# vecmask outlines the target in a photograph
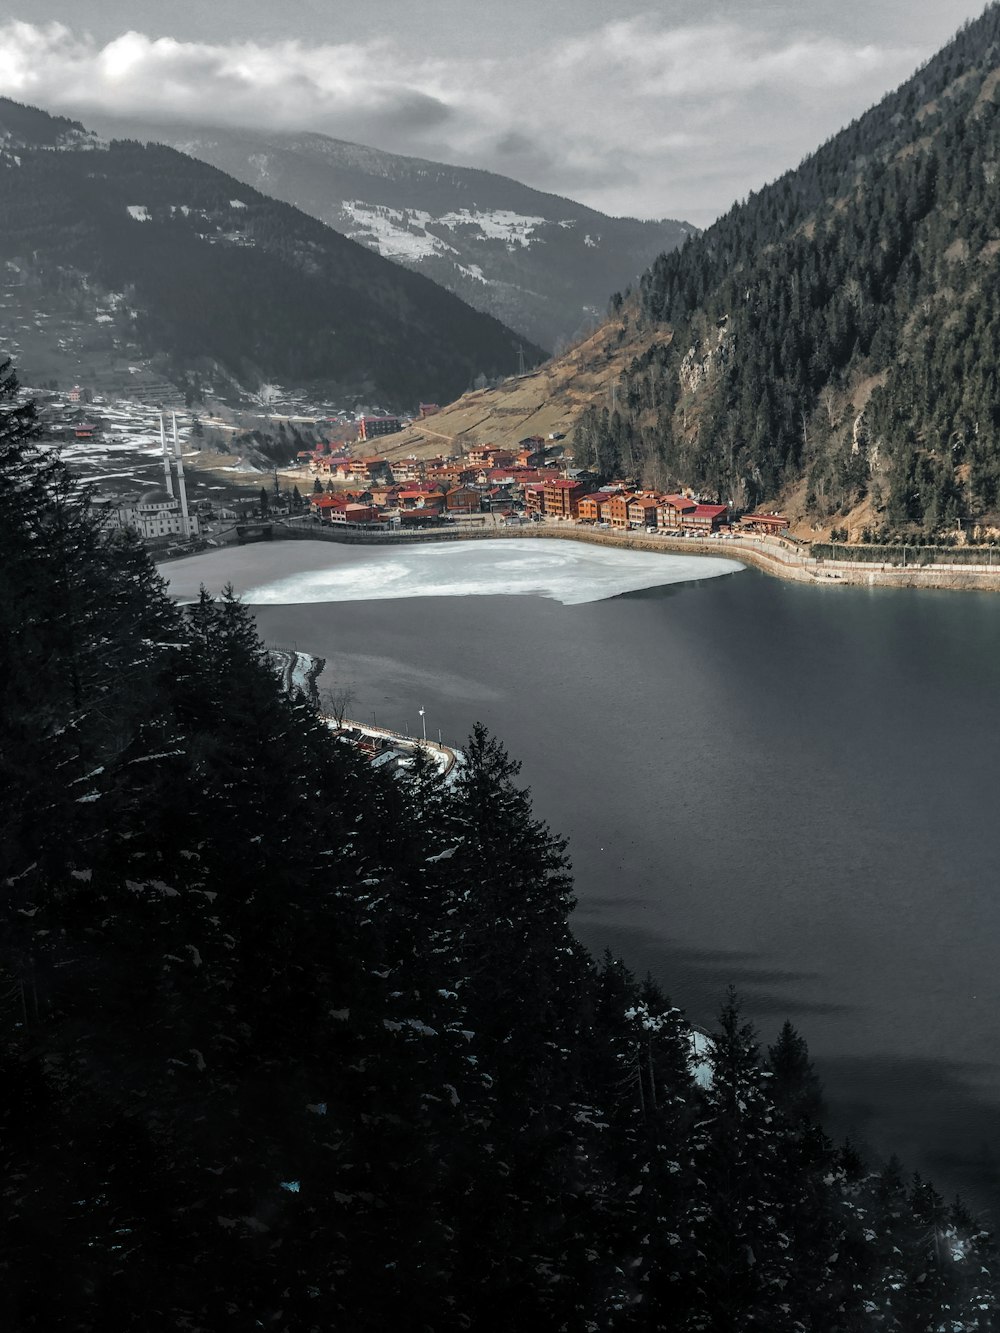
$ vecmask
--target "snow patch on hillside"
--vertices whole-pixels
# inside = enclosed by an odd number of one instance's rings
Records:
[[[441,216],[440,223],[450,228],[473,225],[482,233],[481,240],[502,240],[511,251],[518,246],[525,249],[531,244],[532,232],[547,221],[544,217],[523,215],[507,210],[495,210],[484,212],[477,210],[462,209]]]
[[[442,254],[458,254],[456,250],[442,239],[427,232],[425,227],[433,220],[431,215],[421,210],[402,210],[355,201],[344,201],[342,207],[356,228],[348,233],[351,239],[367,244],[385,258],[419,260]]]
[[[489,284],[491,280],[487,279],[479,265],[472,264],[467,266],[457,263],[456,267],[459,272],[471,278],[484,284]]]
[[[544,242],[534,234],[537,228],[548,221],[544,217],[524,215],[508,210],[463,209],[442,214],[438,218],[421,209],[395,209],[388,206],[369,204],[362,200],[349,200],[342,204],[343,211],[352,222],[351,238],[375,248],[384,258],[419,260],[438,255],[459,253],[453,246],[427,229],[431,224],[454,231],[462,229],[463,239],[478,243],[501,240],[510,252]],[[575,226],[573,221],[564,221],[559,224],[563,228]]]

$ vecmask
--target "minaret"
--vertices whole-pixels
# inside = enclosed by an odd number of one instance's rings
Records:
[[[163,413],[159,413],[159,419],[161,446],[163,461],[165,483],[165,489],[169,495],[173,496],[173,491],[170,462],[170,458],[167,446]]]
[[[176,412],[172,412],[173,439],[178,481],[178,488],[181,507],[182,523],[182,535],[186,538],[191,537],[191,532],[182,457],[178,434]]]

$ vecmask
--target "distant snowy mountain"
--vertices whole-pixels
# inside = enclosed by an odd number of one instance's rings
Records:
[[[612,218],[581,205],[492,173],[396,155],[312,133],[295,134],[144,123],[90,117],[103,135],[163,142],[215,166],[264,193],[294,205],[383,256],[422,273],[541,346],[555,349],[605,316],[609,295],[631,283],[660,253],[674,249],[698,229],[684,222]]]

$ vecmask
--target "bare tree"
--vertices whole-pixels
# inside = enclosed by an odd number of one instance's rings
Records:
[[[343,725],[348,711],[354,701],[354,691],[349,687],[341,687],[334,690],[327,690],[322,693],[321,699],[323,712],[329,717],[333,717],[339,726]]]

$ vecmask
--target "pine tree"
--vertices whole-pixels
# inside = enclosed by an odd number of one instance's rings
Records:
[[[683,1327],[705,1333],[736,1329],[777,1331],[794,1328],[796,1315],[786,1296],[791,1274],[789,1220],[781,1195],[781,1137],[767,1089],[753,1026],[743,1021],[735,992],[731,988],[719,1017],[719,1029],[711,1039],[711,1085],[706,1089],[704,1117],[693,1130],[692,1147],[697,1185],[682,1226],[690,1231],[697,1258],[692,1305]]]
[[[824,1107],[819,1080],[809,1059],[807,1045],[790,1022],[786,1021],[775,1045],[768,1048],[768,1061],[771,1072],[770,1091],[776,1106],[791,1124],[797,1126],[806,1121],[819,1125],[823,1117]]]

